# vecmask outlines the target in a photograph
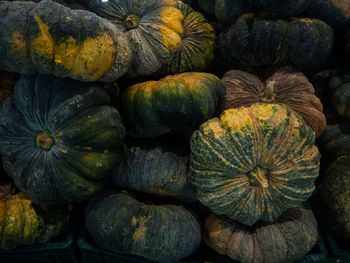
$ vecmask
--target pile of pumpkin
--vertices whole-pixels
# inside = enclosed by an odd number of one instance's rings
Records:
[[[297,261],[311,250],[318,240],[317,222],[311,210],[305,209],[302,204],[315,191],[315,182],[320,172],[320,154],[314,139],[319,138],[320,149],[326,153],[321,168],[330,165],[316,184],[329,207],[328,213],[340,236],[350,239],[350,81],[350,70],[342,67],[350,62],[350,4],[345,0],[203,0],[193,1],[167,0],[60,0],[25,1],[0,1],[0,67],[1,71],[0,150],[4,172],[0,181],[12,179],[16,188],[10,183],[2,183],[0,187],[0,248],[9,249],[21,245],[50,240],[65,230],[73,204],[88,201],[85,214],[85,227],[99,246],[118,252],[138,255],[157,262],[176,262],[194,253],[202,241],[219,253],[242,262],[284,263]],[[327,127],[323,107],[327,108]]]

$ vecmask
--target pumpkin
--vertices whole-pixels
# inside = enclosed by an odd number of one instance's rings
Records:
[[[181,206],[169,205],[148,205],[140,202],[126,193],[120,193],[118,194],[108,194],[96,197],[90,200],[86,209],[85,225],[92,238],[102,247],[113,251],[137,255],[153,261],[162,262],[176,262],[193,253],[199,245],[201,241],[201,233],[200,226],[196,218],[192,213]]]
[[[46,75],[22,76],[16,84],[14,94],[5,101],[0,112],[0,151],[5,171],[14,180],[17,187],[24,192],[28,193],[29,197],[40,204],[58,204],[65,201],[78,202],[88,199],[102,188],[105,178],[111,175],[118,164],[122,156],[119,149],[125,135],[125,130],[118,112],[114,107],[109,106],[109,97],[107,92],[102,88],[69,79],[62,79]]]
[[[310,211],[300,207],[288,210],[280,217],[275,221],[271,223],[258,223],[253,226],[246,226],[231,220],[225,217],[221,217],[211,214],[205,221],[203,237],[206,244],[221,254],[224,254],[233,259],[238,260],[243,263],[290,263],[295,262],[303,257],[316,243],[318,239],[317,222],[311,210]]]
[[[4,184],[3,182],[0,186],[0,245],[1,249],[10,249],[18,246],[19,245],[27,245],[38,242],[46,242],[62,233],[66,228],[69,218],[69,211],[68,207],[42,207],[33,203],[25,193],[16,191],[15,187],[11,183]]]
[[[269,12],[274,13],[280,16],[294,16],[301,13],[302,12],[308,8],[308,6],[314,1],[306,0],[286,0],[282,1],[278,0],[248,0],[254,7],[262,11],[266,11]]]
[[[332,103],[333,107],[336,109],[337,113],[348,118],[350,118],[350,68],[341,68],[343,69],[338,69],[334,74],[330,81],[329,86],[329,90],[331,95]]]
[[[330,164],[327,168],[321,181],[319,188],[319,192],[327,205],[328,211],[326,212],[330,217],[332,222],[335,222],[338,226],[339,230],[337,234],[344,238],[350,239],[350,171],[350,155],[345,155],[340,157]]]
[[[181,11],[177,7],[177,0],[153,0],[151,1],[137,0],[130,2],[130,0],[109,0],[107,3],[100,0],[86,0],[83,4],[90,10],[100,16],[107,19],[120,28],[129,40],[131,44],[134,56],[133,62],[130,71],[130,75],[149,75],[160,70],[164,64],[169,63],[176,51],[180,48],[181,42],[181,36],[184,32],[183,23],[184,17]]]
[[[280,70],[275,72],[269,77],[265,79],[261,79],[257,76],[240,70],[231,70],[225,74],[222,80],[226,88],[226,104],[225,109],[236,108],[243,106],[248,107],[256,102],[273,103],[279,103],[287,105],[292,111],[296,112],[309,124],[316,134],[316,138],[320,136],[326,127],[326,120],[320,100],[315,96],[315,92],[312,85],[302,73],[290,72],[287,70]]]
[[[11,72],[0,71],[0,107],[1,107],[5,99],[12,95],[14,88],[16,82],[19,77],[19,76],[17,73]]]
[[[49,0],[44,0],[39,3],[29,2],[11,2],[1,1],[0,6],[0,14],[2,18],[0,24],[0,58],[2,62],[0,66],[2,70],[28,74],[37,73],[51,74],[61,77],[67,77],[84,81],[97,81],[110,82],[115,80],[127,72],[132,56],[129,42],[119,29],[107,21],[89,12],[81,10],[74,10]]]
[[[226,94],[225,88],[220,79],[213,75],[208,73],[200,73],[193,72],[174,75],[170,75],[157,81],[148,81],[130,86],[122,93],[120,101],[121,105],[121,111],[126,128],[128,134],[135,137],[155,137],[160,136],[172,131],[182,134],[190,134],[203,122],[220,112],[223,106]]]
[[[247,225],[251,225],[260,220],[272,222],[288,209],[296,207],[310,196],[315,189],[314,182],[318,175],[320,155],[316,146],[314,146],[315,138],[314,133],[309,126],[305,124],[300,116],[290,111],[285,105],[256,103],[249,107],[243,107],[224,111],[219,118],[213,118],[202,124],[199,130],[195,131],[191,139],[190,180],[197,190],[197,197],[201,203],[208,207],[218,215],[226,215],[231,219]]]
[[[196,193],[194,188],[189,182],[187,177],[189,160],[188,156],[183,156],[173,151],[169,151],[165,148],[161,147],[153,147],[149,149],[137,147],[132,147],[127,150],[125,159],[118,168],[114,174],[115,181],[121,186],[124,187],[141,192],[154,194],[162,196],[170,196],[190,203],[196,201]]]
[[[219,37],[219,50],[223,58],[232,66],[239,65],[249,67],[274,66],[283,65],[292,65],[296,67],[317,67],[324,62],[332,50],[334,34],[332,28],[325,23],[317,19],[299,18],[279,19],[266,15],[255,16],[254,14],[250,13],[242,15],[227,31],[221,33]]]

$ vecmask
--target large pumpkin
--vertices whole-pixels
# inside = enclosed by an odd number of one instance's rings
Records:
[[[60,203],[64,200],[75,202],[86,200],[101,189],[104,179],[110,175],[119,163],[120,158],[119,147],[125,135],[125,130],[117,110],[109,105],[109,96],[104,89],[93,86],[69,79],[61,79],[45,75],[32,76],[22,76],[16,84],[14,94],[5,101],[0,112],[0,150],[5,170],[15,182],[16,186],[28,194],[35,202],[51,204]]]
[[[338,69],[334,74],[334,75],[330,81],[329,88],[330,94],[332,98],[332,104],[333,106],[340,115],[345,116],[350,119],[350,68],[341,68],[343,69]]]
[[[121,111],[126,128],[128,134],[135,137],[157,137],[172,131],[184,134],[190,134],[203,122],[220,112],[224,104],[226,91],[220,79],[211,74],[191,72],[168,76],[158,81],[149,81],[134,85],[125,90],[121,96]]]
[[[85,224],[93,239],[102,247],[118,252],[126,253],[141,256],[153,261],[162,262],[176,262],[193,253],[199,245],[201,241],[201,231],[200,226],[195,216],[190,212],[181,206],[169,205],[148,205],[142,203],[125,193],[112,194],[96,197],[90,200],[85,215],[86,215]]]
[[[219,215],[226,215],[230,218],[246,225],[252,225],[259,220],[271,222],[278,218],[286,210],[297,206],[311,195],[315,187],[314,182],[318,175],[320,155],[316,146],[314,146],[315,136],[310,127],[304,123],[300,116],[290,111],[285,105],[256,103],[248,108],[244,107],[224,111],[219,118],[213,118],[202,124],[199,129],[195,131],[191,139],[190,181],[196,186],[198,199],[215,213]]]
[[[25,193],[16,191],[16,189],[10,184],[2,184],[0,186],[0,248],[5,249],[10,249],[22,244],[26,245],[38,242],[46,242],[62,233],[66,228],[69,218],[69,211],[68,207],[42,207],[33,203]]]
[[[250,227],[240,224],[225,217],[219,217],[213,214],[206,219],[203,236],[206,243],[220,254],[224,254],[233,259],[238,260],[243,263],[290,263],[295,262],[303,257],[316,243],[318,239],[317,222],[311,210],[307,210],[303,208],[294,208],[287,211],[275,221],[271,223],[259,223]]]
[[[81,10],[74,10],[49,0],[44,0],[39,3],[29,1],[23,2],[16,1],[12,2],[1,1],[0,6],[0,14],[2,18],[0,24],[0,58],[1,62],[0,69],[10,71],[29,74],[38,73],[52,74],[61,77],[66,77],[86,81],[96,81],[111,82],[123,75],[128,70],[132,57],[130,44],[118,28],[107,21],[89,12]]]
[[[308,8],[308,6],[314,1],[306,0],[282,0],[284,1],[278,0],[248,0],[253,6],[261,11],[269,12],[274,13],[280,16],[294,16],[301,13],[302,12]]]
[[[326,120],[320,100],[315,96],[315,92],[312,85],[302,73],[289,72],[286,70],[277,71],[266,79],[262,79],[250,73],[238,70],[231,70],[225,74],[222,80],[226,88],[226,102],[225,109],[236,108],[243,106],[248,107],[256,102],[273,103],[278,103],[287,105],[290,109],[297,113],[309,124],[316,134],[316,138],[320,136],[326,127]]]
[[[334,34],[332,28],[322,21],[315,19],[302,18],[278,19],[272,16],[265,15],[257,16],[251,13],[242,15],[227,31],[220,34],[219,41],[219,50],[222,56],[230,66],[242,65],[240,66],[254,67],[280,65],[292,65],[296,67],[317,67],[324,62],[332,50]]]
[[[19,74],[12,72],[10,72],[0,71],[0,107],[1,107],[6,98],[7,98],[14,93],[13,92],[15,84],[19,77]]]

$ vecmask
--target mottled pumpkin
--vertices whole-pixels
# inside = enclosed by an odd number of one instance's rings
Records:
[[[0,107],[1,107],[5,99],[9,97],[9,96],[13,94],[13,92],[15,84],[19,77],[19,74],[12,72],[10,72],[0,71]]]
[[[271,223],[258,223],[251,227],[240,224],[225,217],[219,217],[213,214],[206,219],[203,236],[205,243],[221,254],[224,254],[233,259],[238,260],[243,263],[290,263],[295,262],[300,259],[310,251],[316,243],[318,238],[317,222],[311,210],[298,207],[287,211],[275,221]]]
[[[170,75],[158,81],[149,81],[134,85],[125,90],[122,94],[120,99],[122,116],[126,126],[127,133],[132,136],[137,137],[157,137],[172,131],[186,135],[192,133],[203,122],[220,112],[225,101],[225,97],[226,93],[225,88],[220,79],[213,75],[208,73],[200,73],[192,72],[174,75]]]
[[[290,109],[299,114],[311,127],[318,138],[326,128],[326,120],[320,100],[315,96],[315,92],[312,85],[302,73],[291,72],[284,70],[277,71],[265,80],[250,73],[238,70],[231,70],[225,74],[222,80],[226,88],[226,102],[225,109],[236,108],[243,106],[248,107],[257,102],[272,103],[278,103],[287,105]]]
[[[344,238],[350,239],[350,155],[346,155],[340,157],[329,165],[326,170],[320,184],[319,188],[319,192],[326,203],[329,211],[324,211],[332,220],[338,224],[338,229],[340,225],[340,230],[337,234]]]
[[[81,10],[74,10],[49,0],[44,0],[39,3],[29,2],[11,2],[1,1],[0,6],[0,14],[2,18],[0,24],[0,34],[1,38],[0,45],[0,69],[10,71],[29,74],[36,73],[52,74],[61,77],[68,77],[84,81],[95,81],[112,82],[127,72],[131,62],[132,56],[130,44],[118,28],[107,21],[89,12]]]
[[[337,113],[348,118],[350,118],[350,68],[341,68],[336,71],[330,81],[329,88],[330,93],[333,107],[336,109]]]
[[[219,118],[213,118],[202,124],[199,130],[195,131],[191,139],[190,180],[197,188],[197,196],[200,201],[218,215],[225,215],[234,220],[247,225],[252,225],[259,220],[272,222],[288,209],[296,207],[310,196],[315,188],[314,181],[318,176],[320,161],[320,155],[316,146],[314,146],[315,138],[314,133],[309,126],[305,124],[300,116],[290,111],[285,105],[256,103],[249,107],[243,107],[224,111]]]
[[[292,65],[296,67],[317,67],[324,62],[332,50],[334,34],[332,28],[322,21],[316,19],[300,18],[278,19],[272,16],[264,15],[256,16],[251,13],[241,16],[228,30],[221,33],[219,37],[219,50],[221,55],[231,67],[236,65],[251,67],[286,65]]]
[[[16,84],[14,94],[5,101],[0,112],[0,152],[2,156],[4,169],[15,182],[16,186],[24,192],[28,193],[33,200],[41,204],[58,204],[64,201],[79,202],[88,199],[102,188],[104,179],[111,175],[121,159],[119,147],[125,135],[125,130],[118,112],[114,107],[109,106],[110,99],[107,92],[101,88],[69,79],[61,79],[46,75],[22,76]]]
[[[195,216],[190,212],[181,206],[169,205],[148,205],[142,203],[125,193],[99,196],[91,199],[86,209],[86,214],[85,224],[92,237],[101,247],[118,252],[126,253],[141,256],[150,260],[160,262],[176,262],[193,253],[199,245],[201,241],[201,231],[200,226]]]
[[[282,0],[284,1],[278,0],[248,0],[253,6],[261,11],[269,12],[274,13],[280,16],[293,16],[299,14],[308,8],[308,6],[314,1],[306,0]]]
[[[124,162],[119,166],[114,175],[116,182],[121,186],[141,192],[150,193],[162,196],[168,196],[188,202],[192,202],[196,201],[196,193],[194,188],[190,183],[187,178],[189,162],[188,156],[183,156],[173,151],[170,151],[161,147],[152,147],[151,149],[136,147],[132,147],[127,150]]]
[[[10,249],[22,244],[27,245],[38,242],[46,242],[62,233],[66,228],[69,218],[69,211],[68,207],[41,207],[33,203],[25,193],[16,191],[16,190],[12,184],[0,184],[0,249]]]

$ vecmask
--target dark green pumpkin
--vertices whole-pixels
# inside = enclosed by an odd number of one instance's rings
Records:
[[[284,17],[293,16],[299,14],[305,10],[306,10],[313,0],[282,0],[284,1],[278,0],[248,0],[253,6],[261,11],[274,13],[280,16],[286,16]]]
[[[0,69],[10,71],[29,74],[36,73],[52,74],[61,77],[66,77],[86,81],[97,81],[110,82],[115,80],[127,72],[132,56],[129,42],[124,36],[119,29],[105,20],[89,12],[81,10],[74,10],[49,0],[44,0],[39,3],[15,1],[11,2],[1,1],[0,6],[0,14],[2,18],[0,24],[0,58],[1,62]]]
[[[90,200],[85,213],[85,224],[92,238],[102,247],[113,251],[141,256],[153,261],[162,262],[176,262],[186,257],[194,252],[201,242],[201,233],[200,226],[195,216],[190,212],[181,206],[169,205],[147,205],[142,203],[125,193],[98,196]]]
[[[12,72],[10,72],[0,71],[0,107],[1,107],[6,98],[7,98],[14,93],[13,92],[15,84],[19,77],[19,74]]]
[[[350,68],[341,68],[343,69],[338,69],[334,74],[330,81],[329,88],[330,93],[333,107],[336,109],[337,113],[348,118],[350,118]]]
[[[61,79],[46,75],[30,76],[23,75],[16,84],[14,94],[5,101],[0,112],[0,152],[2,156],[4,169],[15,182],[16,186],[24,192],[28,193],[31,198],[38,203],[51,204],[61,203],[65,200],[79,202],[88,199],[102,188],[104,179],[111,175],[121,159],[119,147],[125,135],[125,130],[118,112],[114,107],[109,106],[110,98],[104,89],[69,79]]]

